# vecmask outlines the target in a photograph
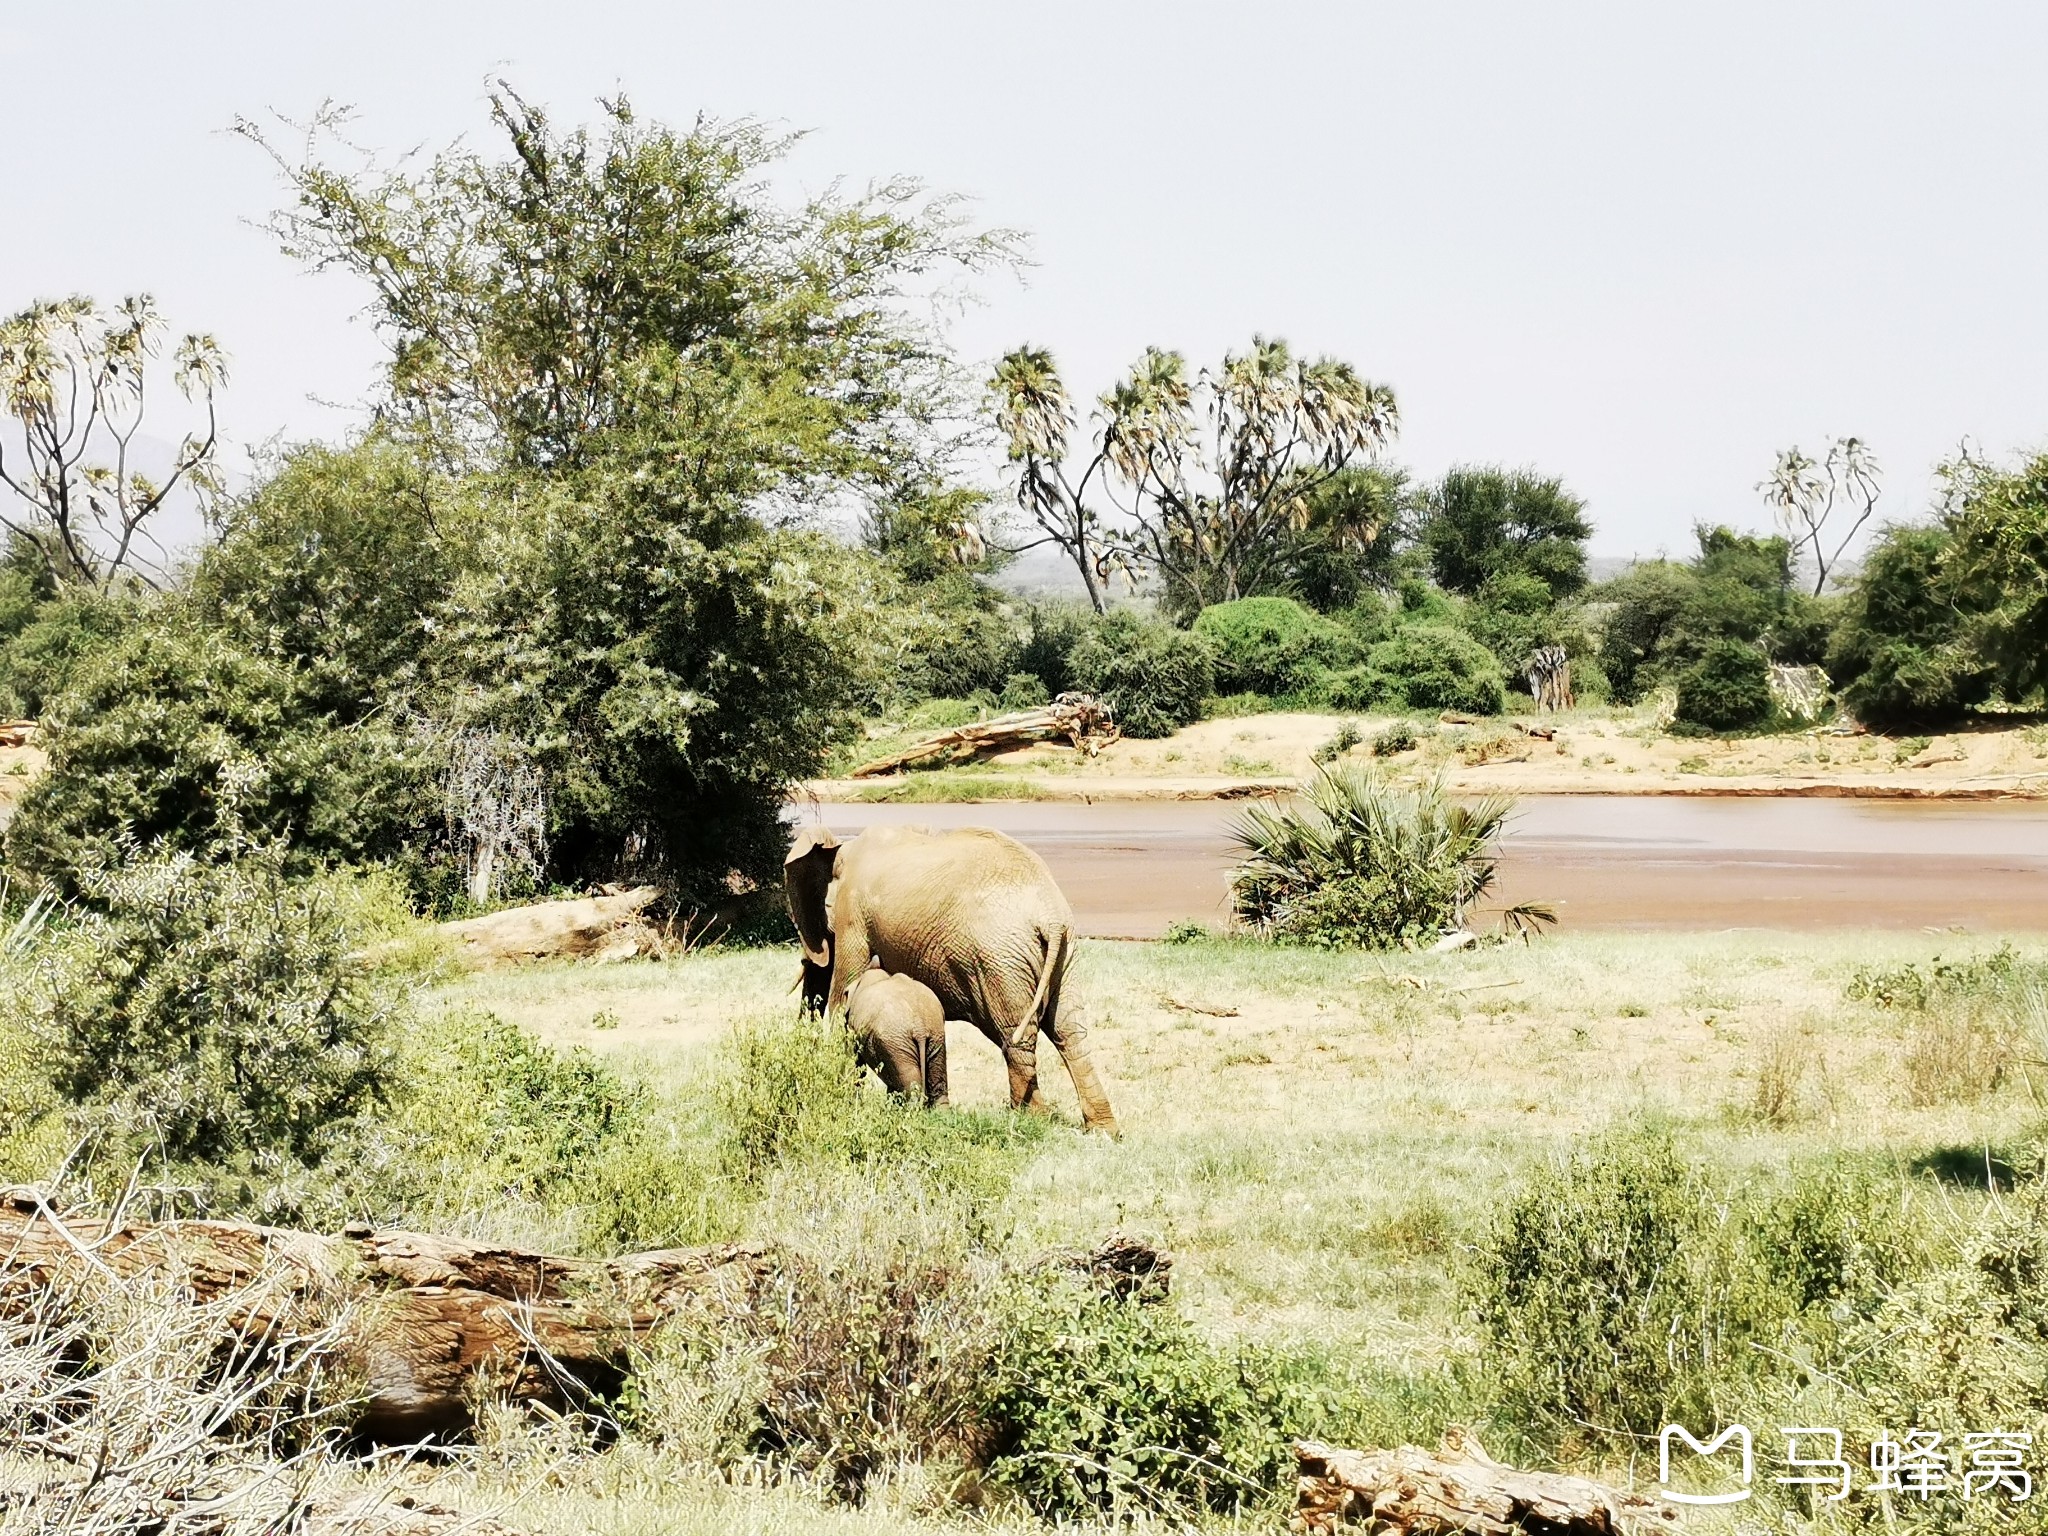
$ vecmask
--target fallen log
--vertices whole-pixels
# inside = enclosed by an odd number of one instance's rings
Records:
[[[15,748],[36,744],[39,734],[39,724],[36,720],[18,719],[0,722],[0,747]]]
[[[1295,1442],[1299,1486],[1292,1525],[1299,1531],[1333,1534],[1349,1521],[1386,1536],[1505,1536],[1618,1536],[1625,1532],[1677,1531],[1677,1510],[1669,1504],[1578,1477],[1520,1470],[1493,1461],[1470,1431],[1454,1427],[1446,1431],[1441,1451],[1433,1454],[1409,1445],[1390,1451],[1357,1452],[1312,1441]]]
[[[1051,704],[933,733],[899,752],[863,764],[851,771],[851,778],[865,778],[895,773],[913,764],[940,757],[956,760],[1063,737],[1076,749],[1092,756],[1119,736],[1110,706],[1088,694],[1063,693]]]
[[[642,915],[661,893],[650,885],[598,896],[533,904],[437,925],[435,932],[452,944],[463,962],[479,969],[549,959],[615,960],[659,952],[663,941]]]
[[[625,1381],[631,1349],[658,1324],[695,1305],[735,1312],[748,1306],[772,1268],[771,1250],[755,1243],[654,1251],[603,1261],[564,1258],[430,1234],[352,1226],[339,1237],[220,1220],[117,1224],[101,1218],[59,1215],[36,1190],[0,1190],[0,1309],[34,1306],[53,1291],[152,1274],[170,1276],[200,1303],[235,1297],[233,1328],[257,1338],[311,1315],[350,1309],[341,1354],[363,1397],[353,1423],[356,1434],[375,1443],[408,1443],[470,1429],[479,1390],[564,1411],[616,1394]]]
[[[1525,736],[1546,741],[1554,741],[1557,732],[1554,727],[1536,725],[1517,720],[1512,722],[1514,729]]]

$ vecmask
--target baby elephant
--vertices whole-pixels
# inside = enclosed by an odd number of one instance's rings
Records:
[[[848,1021],[862,1063],[875,1069],[891,1091],[932,1107],[947,1104],[946,1028],[943,1009],[934,991],[909,975],[885,973],[876,962],[851,983],[847,992]]]

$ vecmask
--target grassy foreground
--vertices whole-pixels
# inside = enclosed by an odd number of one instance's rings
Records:
[[[1337,953],[1224,941],[1083,944],[1068,993],[1088,1023],[1126,1134],[1118,1142],[1080,1134],[1060,1067],[1045,1057],[1052,1121],[1011,1115],[995,1049],[964,1028],[951,1038],[955,1108],[932,1115],[890,1104],[829,1030],[795,1023],[790,950],[712,950],[663,962],[535,968],[425,982],[399,1094],[328,1180],[275,1191],[300,1225],[333,1228],[344,1215],[585,1253],[751,1236],[777,1243],[779,1279],[747,1315],[677,1323],[646,1349],[612,1425],[485,1407],[476,1446],[396,1466],[319,1456],[291,1474],[341,1497],[392,1489],[540,1532],[896,1532],[1125,1524],[1277,1531],[1288,1499],[1286,1436],[1308,1432],[1354,1445],[1433,1444],[1448,1424],[1470,1425],[1503,1460],[1653,1486],[1657,1425],[1751,1422],[1766,1478],[1772,1425],[1837,1423],[1853,1437],[1910,1426],[2048,1433],[2048,1223],[2036,1136],[2048,1118],[2048,946],[1952,934],[1577,934],[1441,955]],[[213,1392],[207,1332],[143,1296],[100,1322],[91,1410],[147,1451],[169,1401],[184,1410]],[[1835,1507],[1765,1486],[1747,1509],[1700,1512],[1693,1531],[2042,1531],[2038,1515],[1955,1498],[1931,1507],[1861,1496]],[[1177,1257],[1168,1305],[1117,1303],[1045,1266],[1117,1229],[1162,1243]],[[0,1353],[0,1382],[79,1400],[52,1341],[16,1337]],[[50,1474],[9,1462],[0,1441],[0,1482]],[[213,1479],[259,1476],[225,1451]]]
[[[1070,986],[1112,1084],[1122,1140],[1060,1134],[1041,1142],[1015,1180],[1009,1210],[1024,1241],[1090,1243],[1119,1223],[1164,1240],[1180,1259],[1174,1280],[1196,1312],[1217,1328],[1318,1336],[1411,1364],[1462,1348],[1449,1277],[1452,1253],[1529,1167],[1613,1120],[1648,1112],[1673,1122],[1689,1152],[1734,1169],[1777,1168],[1841,1151],[1972,1181],[1987,1144],[2006,1157],[2039,1117],[2019,1078],[1959,1100],[1925,1077],[1954,1067],[1916,1055],[1910,1020],[1843,996],[1855,972],[1995,948],[1985,938],[1897,934],[1801,935],[1747,932],[1693,935],[1571,934],[1474,953],[1367,955],[1224,944],[1083,943]],[[449,991],[554,1041],[615,1053],[657,1078],[683,1079],[709,1058],[733,1016],[786,1008],[793,964],[784,951],[743,950],[615,969],[559,968],[482,975]],[[955,1023],[948,1038],[955,1104],[994,1109],[1006,1101],[1000,1058],[976,1032]],[[1048,1048],[1045,1085],[1065,1122],[1078,1121],[1066,1080]]]
[[[1178,1304],[1207,1337],[1289,1348],[1311,1342],[1364,1393],[1346,1420],[1358,1440],[1431,1442],[1448,1422],[1477,1423],[1492,1450],[1645,1487],[1655,1482],[1655,1445],[1527,1431],[1482,1381],[1499,1372],[1472,1304],[1475,1256],[1500,1229],[1501,1214],[1602,1127],[1654,1124],[1718,1188],[1795,1200],[1853,1167],[1913,1243],[1956,1241],[2008,1196],[2044,1116],[2028,1078],[2042,1051],[2017,1013],[1917,1006],[1913,989],[1999,947],[1981,935],[1586,934],[1444,956],[1279,950],[1225,941],[1084,944],[1070,991],[1089,1022],[1126,1132],[1119,1142],[1080,1136],[1058,1066],[1044,1063],[1064,1124],[1025,1146],[999,1205],[1000,1243],[1015,1250],[1090,1244],[1115,1227],[1161,1240],[1175,1252]],[[788,1009],[791,962],[783,951],[730,951],[635,967],[543,969],[470,978],[443,990],[449,1004],[483,1007],[562,1046],[586,1046],[677,1092],[719,1060],[733,1019]],[[780,1491],[674,1485],[627,1447],[523,1497],[517,1510],[538,1525],[608,1530],[928,1530],[930,1489],[884,1483],[857,1514]],[[963,1112],[1000,1111],[1004,1086],[994,1048],[957,1025],[952,1038],[954,1095]],[[1931,1529],[1924,1512],[1861,1503],[1838,1512],[1781,1504],[1799,1530]],[[1875,1395],[1812,1399],[1829,1384],[1802,1375],[1783,1411],[1882,1421]],[[1735,1511],[1704,1511],[1691,1528],[1741,1530]],[[2048,957],[2036,943],[2006,954],[2025,973]]]

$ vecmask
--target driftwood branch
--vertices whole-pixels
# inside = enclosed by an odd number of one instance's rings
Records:
[[[355,1225],[334,1236],[228,1221],[121,1222],[58,1212],[38,1189],[0,1187],[0,1317],[40,1317],[66,1297],[91,1298],[95,1288],[155,1275],[196,1306],[215,1305],[224,1347],[303,1334],[309,1324],[332,1318],[334,1380],[344,1382],[353,1433],[369,1443],[400,1444],[458,1435],[472,1428],[478,1403],[492,1396],[572,1412],[611,1399],[624,1387],[634,1348],[664,1322],[684,1315],[737,1321],[752,1312],[785,1257],[768,1245],[743,1243],[639,1253],[608,1260],[572,1259],[431,1234]],[[1116,1232],[1091,1251],[1057,1251],[1037,1261],[1143,1302],[1168,1295],[1173,1256],[1140,1238]]]
[[[631,1348],[658,1324],[694,1305],[734,1311],[746,1308],[773,1265],[768,1248],[743,1244],[655,1251],[602,1261],[563,1258],[429,1234],[353,1227],[337,1237],[234,1222],[194,1221],[118,1225],[99,1218],[58,1216],[33,1191],[0,1191],[0,1310],[36,1306],[51,1293],[111,1274],[120,1280],[152,1272],[172,1276],[199,1302],[242,1296],[230,1326],[243,1337],[261,1337],[310,1311],[350,1309],[341,1351],[363,1399],[353,1427],[367,1440],[397,1444],[469,1429],[478,1388],[565,1411],[610,1396],[623,1386]]]
[[[645,886],[596,896],[537,903],[437,925],[435,932],[447,941],[466,965],[483,968],[548,959],[612,960],[662,952],[663,940],[644,915],[662,893],[655,887]]]
[[[889,774],[932,759],[959,760],[1061,737],[1091,757],[1119,736],[1110,706],[1088,694],[1063,693],[1052,704],[934,733],[903,750],[852,769],[850,777],[863,778]]]
[[[1616,1536],[1677,1531],[1677,1511],[1672,1505],[1577,1477],[1519,1470],[1493,1461],[1469,1431],[1454,1427],[1446,1432],[1441,1452],[1433,1454],[1408,1445],[1396,1450],[1359,1452],[1307,1440],[1295,1443],[1299,1479],[1294,1528],[1303,1532],[1334,1533],[1347,1523],[1387,1536]]]

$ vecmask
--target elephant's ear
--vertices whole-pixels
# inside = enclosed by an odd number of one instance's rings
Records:
[[[785,890],[790,914],[798,930],[806,959],[813,965],[821,967],[831,964],[830,937],[826,914],[826,896],[833,874],[840,844],[829,830],[819,825],[800,830],[784,863]]]

